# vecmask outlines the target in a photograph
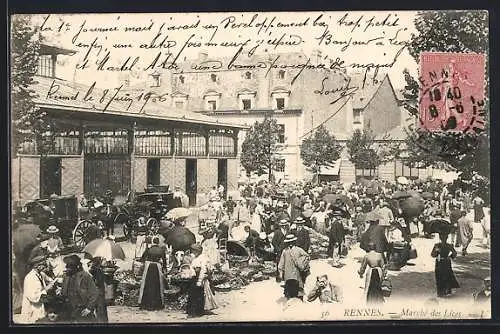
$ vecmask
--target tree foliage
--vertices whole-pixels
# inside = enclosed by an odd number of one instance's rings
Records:
[[[272,172],[276,167],[276,161],[278,158],[278,152],[282,145],[278,144],[278,138],[280,130],[280,127],[277,123],[276,119],[269,116],[266,116],[262,122],[256,122],[248,131],[242,144],[242,148],[240,160],[242,165],[248,173],[255,172],[260,175],[268,173],[271,181]]]
[[[37,71],[40,45],[40,36],[36,28],[34,28],[29,15],[16,15],[12,17],[11,46],[11,91],[12,143],[13,153],[14,155],[22,142],[36,142],[40,152],[43,152],[48,138],[47,133],[52,126],[47,122],[45,113],[40,110],[35,104],[33,100],[36,98],[36,94],[32,87],[35,82],[34,77]]]
[[[409,46],[409,52],[418,63],[421,52],[488,53],[488,13],[484,11],[472,11],[431,11],[419,12],[415,20],[415,26],[418,32],[413,36]],[[462,177],[469,178],[475,173],[489,177],[489,131],[487,125],[485,131],[478,134],[469,134],[449,132],[431,132],[410,128],[405,144],[408,158],[412,163],[418,163],[428,166],[442,167],[443,165],[462,172]],[[406,84],[403,94],[406,100],[404,106],[412,116],[418,117],[419,84],[406,69],[403,73],[405,78]],[[485,105],[486,120],[488,117],[488,100],[486,96]],[[486,86],[487,88],[489,79],[487,75]]]
[[[362,130],[356,129],[351,138],[347,141],[346,146],[350,161],[354,164],[356,168],[363,169],[373,169],[379,166],[383,162],[385,161],[385,151],[379,151],[379,147],[375,143],[375,137],[369,129]]]
[[[322,124],[316,131],[302,142],[300,154],[304,165],[310,170],[316,174],[319,173],[320,166],[327,166],[332,164],[339,159],[342,148],[335,139],[335,136],[330,134]]]

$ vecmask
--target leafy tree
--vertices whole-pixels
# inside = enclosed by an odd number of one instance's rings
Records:
[[[353,134],[351,138],[347,141],[346,146],[350,161],[354,164],[356,168],[363,169],[373,169],[377,167],[381,162],[381,158],[379,157],[375,148],[374,141],[375,137],[370,130],[362,130],[356,129]]]
[[[300,154],[304,165],[311,171],[317,175],[319,172],[321,166],[327,166],[332,164],[339,159],[342,148],[342,146],[337,143],[335,136],[330,134],[322,124],[316,131],[302,142]]]
[[[40,153],[43,153],[50,136],[46,135],[51,126],[49,122],[45,119],[45,113],[40,110],[33,101],[37,97],[31,86],[36,83],[34,77],[37,71],[40,45],[40,36],[36,28],[34,28],[29,15],[16,15],[12,17],[11,46],[11,80],[12,142],[13,154],[15,155],[20,146],[24,142],[36,142]]]
[[[409,52],[418,63],[420,52],[439,52],[488,53],[488,13],[484,11],[427,11],[418,13],[414,23],[418,33],[412,37],[409,47]],[[478,134],[470,134],[446,132],[442,133],[424,131],[411,128],[407,139],[405,143],[408,159],[426,166],[447,166],[462,172],[461,177],[469,179],[476,173],[489,178],[489,130],[486,126],[486,130]],[[406,100],[404,106],[413,116],[418,117],[418,107],[419,85],[406,69],[403,73],[406,81],[406,85],[403,94]],[[487,118],[489,106],[487,97],[485,103],[485,112]],[[486,91],[488,93],[488,84],[489,78],[487,76]]]
[[[267,115],[262,122],[256,122],[249,130],[246,134],[244,142],[242,143],[241,162],[247,173],[255,172],[259,175],[265,174],[269,174],[269,181],[272,181],[272,172],[276,167],[276,161],[278,157],[277,153],[282,146],[278,141],[280,127],[277,123],[276,119]]]

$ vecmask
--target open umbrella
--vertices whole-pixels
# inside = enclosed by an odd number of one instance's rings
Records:
[[[406,177],[402,176],[401,176],[397,178],[397,182],[400,184],[405,185],[409,183],[409,181]]]
[[[196,236],[190,230],[185,227],[177,225],[171,229],[167,231],[163,235],[165,239],[166,244],[172,247],[173,251],[182,250],[188,250],[196,241]]]
[[[187,218],[191,213],[192,212],[188,209],[183,207],[178,207],[180,208],[174,208],[167,212],[166,217],[164,218],[169,219],[175,221]]]
[[[13,251],[17,256],[22,257],[22,254],[29,254],[29,250],[39,243],[37,236],[42,232],[38,225],[32,224],[22,224],[12,232],[12,237]]]
[[[84,253],[87,253],[93,257],[101,257],[107,260],[120,259],[125,261],[125,254],[121,246],[116,243],[112,240],[106,239],[95,239],[85,246],[83,250]]]
[[[322,199],[327,203],[331,203],[334,204],[338,202],[336,201],[339,201],[347,206],[352,209],[354,205],[352,201],[347,195],[340,194],[336,194],[328,193],[330,194],[325,194]]]
[[[448,234],[452,231],[453,226],[450,221],[447,220],[442,218],[435,218],[437,219],[433,219],[428,222],[429,226],[428,230],[430,234],[431,233],[440,233],[438,234],[444,233]]]

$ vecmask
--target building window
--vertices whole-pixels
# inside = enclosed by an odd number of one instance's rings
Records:
[[[251,71],[250,73],[249,71],[245,73],[245,79],[251,79],[252,76]]]
[[[277,159],[276,162],[275,166],[275,170],[278,172],[285,172],[285,159]]]
[[[184,105],[184,102],[182,101],[176,101],[175,104],[175,108],[179,109],[183,109]]]
[[[280,70],[278,73],[278,78],[281,79],[285,79],[285,72],[284,70]]]
[[[243,109],[243,110],[247,110],[251,109],[251,100],[249,99],[242,99]]]
[[[279,129],[278,132],[278,143],[282,143],[281,144],[285,143],[285,125],[283,124],[278,124]]]
[[[285,99],[283,98],[276,98],[276,109],[281,110],[283,110],[285,107]]]
[[[395,177],[398,177],[403,176],[408,178],[415,179],[419,178],[419,174],[420,170],[418,167],[412,166],[404,161],[399,160],[395,160]]]
[[[152,75],[153,82],[152,83],[151,87],[160,87],[160,74],[158,73],[156,73]]]
[[[209,100],[207,101],[208,105],[208,109],[213,111],[216,110],[217,110],[217,101],[215,100]]]
[[[181,75],[180,74],[179,79],[180,83],[183,84],[184,84],[185,80],[185,77]]]
[[[357,124],[361,124],[361,110],[357,109],[356,109],[354,110],[353,111],[353,123]]]
[[[38,65],[37,74],[41,76],[52,77],[54,77],[54,63],[53,59],[51,55],[41,55],[39,58]]]
[[[215,74],[211,74],[210,77],[212,82],[216,82],[217,80],[217,75]]]

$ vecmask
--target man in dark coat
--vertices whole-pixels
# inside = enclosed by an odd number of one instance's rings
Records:
[[[379,221],[379,217],[376,213],[372,211],[366,215],[366,221],[370,224],[367,230],[363,234],[361,238],[360,244],[360,248],[368,252],[370,251],[369,244],[372,241],[375,245],[375,251],[384,255],[386,260],[385,254],[388,250],[388,243],[387,239],[385,235],[385,231],[383,227],[378,225]]]
[[[98,289],[92,277],[88,273],[84,271],[80,259],[77,255],[72,255],[65,257],[66,273],[63,282],[61,294],[67,302],[70,321],[75,322],[95,322],[94,312],[98,303],[99,293]]]
[[[299,216],[295,221],[296,227],[295,236],[296,234],[297,239],[295,243],[298,247],[302,248],[304,251],[308,252],[310,247],[310,237],[309,232],[305,229],[304,228],[304,224],[305,222],[303,218]]]
[[[339,211],[332,211],[330,215],[330,226],[328,234],[329,238],[329,242],[328,253],[332,255],[332,261],[334,266],[340,265],[339,261],[341,250],[341,245],[343,244],[346,232],[343,225],[342,218],[343,214]]]
[[[276,256],[276,260],[279,261],[282,252],[285,247],[285,243],[284,241],[289,229],[289,222],[287,219],[283,219],[279,221],[279,228],[274,231],[274,234],[271,243],[275,252]],[[276,273],[276,281],[280,281],[280,278],[278,270]]]

